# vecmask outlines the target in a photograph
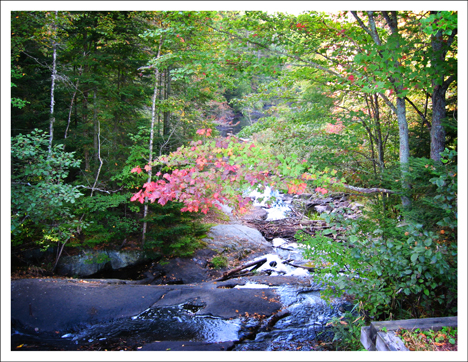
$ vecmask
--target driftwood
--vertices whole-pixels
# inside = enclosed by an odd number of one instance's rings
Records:
[[[395,191],[381,188],[363,188],[349,185],[343,184],[343,186],[347,189],[361,193],[367,193],[365,194],[376,193],[382,193],[393,194],[397,193]]]
[[[245,264],[230,271],[223,273],[223,276],[219,278],[214,280],[215,281],[222,281],[235,277],[235,274],[240,272],[247,268],[254,266],[257,266],[253,269],[256,269],[262,265],[267,261],[267,258],[262,258],[262,259],[255,261],[250,262]]]
[[[271,240],[275,238],[281,238],[293,240],[298,230],[307,230],[312,234],[316,231],[327,229],[329,228],[325,221],[320,220],[294,219],[288,218],[284,219],[271,221],[255,220],[250,220],[246,223],[251,225],[262,233],[266,240]]]
[[[309,267],[305,266],[292,263],[288,261],[284,262],[284,263],[297,268],[302,268],[307,270],[310,271],[314,272],[316,268],[314,267]]]

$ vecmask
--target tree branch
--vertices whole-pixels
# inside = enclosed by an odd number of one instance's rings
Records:
[[[405,99],[415,110],[420,116],[423,122],[423,124],[426,124],[429,130],[431,129],[431,125],[428,120],[427,120],[425,116],[417,107],[408,97],[405,97]]]
[[[364,188],[352,186],[344,184],[342,185],[347,189],[361,193],[367,193],[365,194],[376,193],[382,193],[394,194],[398,193],[392,190],[391,190],[380,188]]]
[[[78,185],[75,187],[79,187],[92,190],[93,191],[98,191],[103,192],[108,194],[118,192],[122,190],[124,188],[122,187],[117,190],[113,190],[107,191],[109,190],[104,190],[93,187],[86,186],[82,185]]]
[[[227,32],[208,25],[209,27],[218,32],[223,33],[227,35],[232,36],[238,39],[247,41],[247,42],[251,43],[268,50],[274,53],[303,62],[316,69],[319,69],[323,71],[338,77],[341,77],[341,75],[314,62],[309,61],[304,59],[299,56],[294,55],[275,49],[270,48],[269,46],[252,40],[248,38]]]
[[[361,28],[373,38],[373,35],[371,31],[364,23],[359,16],[356,11],[351,11],[352,14],[358,22]]]

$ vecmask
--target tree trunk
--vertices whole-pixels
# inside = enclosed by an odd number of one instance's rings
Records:
[[[67,125],[64,136],[64,139],[66,139],[68,135],[68,131],[70,126],[72,113],[74,103],[78,89],[80,79],[82,71],[82,66],[80,66],[78,75],[79,75],[75,86],[74,87],[75,89],[71,100],[70,105],[68,120]],[[76,106],[75,108],[75,123],[76,121]]]
[[[100,127],[99,122],[97,118],[97,88],[95,87],[93,91],[93,120],[94,130],[93,139],[94,159],[94,163],[97,164],[100,158],[99,151],[100,147],[99,143],[99,139]]]
[[[50,116],[49,137],[49,141],[48,156],[51,157],[52,153],[52,147],[54,128],[55,117],[54,112],[55,99],[54,98],[55,85],[56,73],[56,58],[57,54],[56,33],[56,22],[58,15],[58,10],[55,13],[55,18],[52,25],[53,39],[52,43],[53,51],[52,75],[51,78],[51,91]]]
[[[441,159],[440,153],[444,151],[445,147],[445,130],[442,123],[446,117],[446,92],[449,86],[456,78],[454,75],[451,75],[445,80],[446,73],[445,62],[445,58],[450,47],[454,40],[456,32],[455,30],[447,39],[443,39],[443,33],[441,29],[437,33],[431,36],[431,42],[432,50],[431,63],[433,67],[436,67],[441,70],[440,75],[436,77],[432,80],[432,85],[433,89],[432,96],[432,105],[433,109],[431,133],[431,150],[430,155],[432,160],[439,163]],[[431,12],[432,14],[436,14],[438,12]]]
[[[401,175],[402,179],[401,181],[404,189],[408,189],[411,187],[407,181],[407,177],[409,160],[409,143],[408,126],[406,116],[406,105],[405,98],[399,97],[397,99],[397,115],[399,130],[399,135],[400,145],[399,149],[400,159]],[[404,208],[410,207],[411,203],[410,199],[406,196],[402,196],[402,204]]]
[[[154,129],[156,118],[156,101],[158,97],[158,86],[160,75],[159,69],[156,66],[154,74],[155,78],[154,89],[152,100],[152,110],[150,131],[149,148],[148,164],[152,163],[153,153]],[[142,239],[142,246],[144,246],[146,239],[147,227],[147,223],[146,218],[148,214],[148,199],[145,197],[145,201],[143,217],[146,220],[143,222]],[[156,59],[160,58],[163,39],[161,34],[158,51]],[[152,170],[151,167],[148,171],[148,178],[147,182],[150,183],[152,180]]]
[[[374,108],[374,122],[375,126],[376,140],[378,152],[379,162],[381,170],[385,169],[384,148],[382,136],[380,117],[379,98],[377,94],[374,94],[374,102],[373,100]]]
[[[433,92],[432,96],[433,112],[432,118],[431,137],[431,148],[430,155],[431,159],[436,162],[440,162],[441,158],[440,153],[444,151],[445,147],[445,130],[442,123],[446,116],[446,101],[445,97],[446,89],[441,86],[435,86]]]
[[[165,92],[164,97],[166,101],[168,100],[170,93],[171,82],[170,73],[169,69],[166,69],[165,74]],[[164,122],[163,129],[163,135],[166,136],[169,134],[170,128],[170,118],[171,112],[169,111],[165,111],[163,115]]]

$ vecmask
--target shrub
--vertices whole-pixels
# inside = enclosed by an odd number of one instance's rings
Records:
[[[228,261],[226,257],[224,256],[216,256],[212,258],[211,262],[212,266],[216,269],[220,269],[224,268],[228,266]]]
[[[76,187],[65,182],[71,168],[79,167],[80,161],[74,159],[74,153],[64,152],[64,145],[54,145],[48,152],[48,135],[44,132],[37,129],[26,135],[21,134],[11,139],[12,179],[11,197],[12,203],[11,210],[12,240],[14,244],[20,244],[29,238],[45,249],[54,244],[67,242],[75,233],[86,225],[73,215],[74,210],[72,206],[78,198],[82,195]]]
[[[416,180],[421,174],[416,166],[411,170],[413,208],[407,211],[401,209],[399,217],[394,217],[394,211],[389,209],[389,199],[385,197],[374,197],[358,220],[348,219],[338,213],[325,216],[327,221],[335,231],[340,230],[344,240],[338,242],[319,233],[314,236],[298,232],[297,239],[308,247],[304,255],[317,265],[326,265],[318,273],[318,278],[327,285],[324,295],[329,298],[346,292],[352,295],[360,302],[369,317],[384,319],[430,316],[456,315],[457,292],[456,195],[456,178],[455,165],[448,160],[455,158],[453,153],[446,152],[445,166],[434,166],[427,160],[429,167],[423,166],[429,174],[418,183]],[[431,223],[422,223],[419,213],[429,217]],[[425,189],[426,194],[421,193],[421,189]]]

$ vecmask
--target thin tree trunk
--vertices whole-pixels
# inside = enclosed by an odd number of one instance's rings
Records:
[[[51,92],[50,115],[49,138],[48,158],[52,156],[52,147],[54,128],[55,117],[54,112],[55,99],[54,98],[55,87],[56,73],[56,59],[57,55],[56,32],[56,22],[58,15],[58,10],[55,13],[55,18],[52,25],[53,31],[53,41],[52,45],[53,49],[53,57],[51,83]]]
[[[409,189],[410,186],[407,180],[407,176],[409,164],[409,145],[408,126],[406,116],[406,107],[405,98],[399,97],[397,99],[397,116],[399,129],[399,133],[400,147],[399,147],[402,184],[404,189]],[[404,208],[408,208],[412,205],[410,199],[406,196],[402,196],[402,204]]]
[[[64,136],[64,139],[66,139],[68,135],[68,131],[70,126],[71,121],[71,117],[73,108],[74,100],[75,100],[78,89],[79,83],[79,77],[75,86],[75,90],[72,97],[70,105],[68,120],[67,125]],[[81,76],[82,68],[82,66],[80,66],[79,73],[78,75]],[[76,112],[76,108],[75,106],[75,110]],[[76,118],[76,113],[75,116]]]
[[[152,163],[153,153],[154,128],[156,119],[156,102],[158,95],[158,87],[160,71],[156,65],[154,74],[155,78],[154,89],[152,101],[151,126],[150,130],[149,149],[148,164]],[[148,214],[148,201],[145,197],[145,201],[143,217],[144,218],[142,234],[142,245],[144,246],[146,238],[147,228],[147,223],[146,218]],[[161,34],[158,51],[156,58],[157,59],[160,57],[163,40],[163,38]],[[152,179],[152,171],[151,166],[148,171],[148,178],[147,182],[150,183]]]
[[[384,150],[382,135],[381,128],[380,115],[379,98],[377,94],[374,94],[373,105],[374,103],[374,120],[375,126],[376,140],[378,152],[379,161],[381,170],[385,169],[385,165]]]
[[[95,151],[98,150],[94,157],[95,157],[96,164],[100,157],[98,148],[100,148],[99,140],[100,126],[99,122],[97,118],[97,91],[96,86],[93,91],[93,120],[94,128],[93,143],[93,147]]]
[[[100,123],[98,119],[97,121],[97,142],[98,140],[97,146],[97,150],[98,150],[97,154],[99,161],[99,165],[95,180],[91,191],[91,195],[90,196],[92,197],[96,186],[98,181],[103,162],[101,157],[101,153],[100,132]]]
[[[170,93],[171,82],[170,73],[169,69],[166,69],[165,74],[165,88],[164,97],[166,101],[168,100]],[[169,134],[170,122],[170,117],[171,113],[170,111],[166,111],[163,115],[164,122],[163,135],[166,136]]]

